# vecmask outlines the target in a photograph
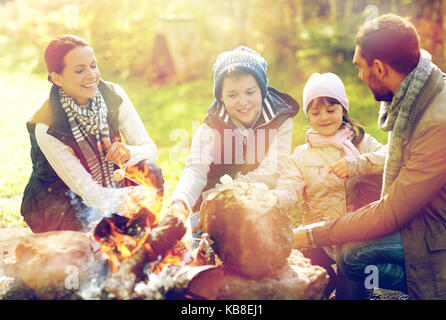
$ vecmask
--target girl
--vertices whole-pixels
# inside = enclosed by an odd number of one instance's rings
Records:
[[[221,177],[227,174],[237,181],[252,182],[263,182],[273,189],[285,164],[283,160],[288,156],[291,150],[291,140],[293,124],[292,118],[297,114],[299,105],[292,97],[267,86],[266,61],[257,52],[245,47],[239,47],[231,51],[220,53],[214,65],[214,101],[209,108],[203,123],[198,129],[193,139],[189,157],[181,177],[173,193],[171,211],[191,213],[198,211],[202,202],[220,181]],[[192,224],[197,224],[198,216],[196,215],[191,218]]]
[[[45,50],[45,61],[49,75],[48,80],[53,84],[48,98],[27,123],[31,141],[31,154],[33,170],[23,196],[21,211],[25,221],[34,232],[43,232],[55,230],[83,230],[108,213],[122,213],[125,209],[130,191],[143,191],[141,186],[122,188],[128,181],[118,182],[113,179],[114,170],[121,166],[136,166],[139,170],[149,169],[147,176],[162,193],[163,179],[160,169],[154,164],[157,157],[157,148],[147,133],[129,98],[121,87],[101,79],[97,61],[93,49],[85,40],[73,35],[65,35],[52,40]],[[121,133],[125,139],[126,144],[121,142]]]
[[[276,189],[272,191],[277,197],[279,207],[285,210],[290,210],[298,201],[301,195],[303,200],[301,204],[303,215],[303,224],[306,225],[334,219],[380,197],[380,178],[383,170],[386,154],[385,147],[365,132],[361,126],[348,116],[349,106],[343,83],[337,75],[330,73],[321,74],[315,73],[309,79],[303,90],[304,111],[309,121],[311,126],[306,135],[306,144],[296,147],[289,160],[287,168],[284,175],[280,179]],[[330,275],[331,285],[327,287],[326,295],[333,290],[336,275],[331,267],[335,256],[332,248],[324,248],[326,251],[314,250],[306,253],[313,263],[325,267]],[[362,175],[368,175],[360,179],[356,178]]]

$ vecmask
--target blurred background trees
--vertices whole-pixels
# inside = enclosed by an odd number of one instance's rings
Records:
[[[359,81],[356,68],[351,63],[355,47],[354,39],[359,26],[372,17],[391,12],[410,18],[419,31],[422,47],[433,55],[433,62],[446,70],[444,18],[446,11],[446,0],[117,0],[0,0],[0,109],[3,115],[0,119],[0,153],[9,155],[0,165],[0,226],[20,223],[21,219],[19,212],[21,195],[30,174],[29,141],[25,123],[49,92],[50,84],[47,79],[43,58],[44,50],[49,41],[61,34],[72,33],[85,38],[94,48],[103,78],[120,84],[126,90],[150,135],[160,149],[158,163],[163,170],[166,182],[166,199],[181,175],[194,131],[202,121],[212,100],[212,66],[219,53],[243,45],[251,47],[263,55],[268,62],[268,84],[292,95],[301,104],[302,87],[312,72],[336,72],[344,82],[350,104],[350,116],[361,123],[369,133],[383,143],[387,143],[387,135],[377,127],[378,104],[364,84]],[[294,119],[293,146],[303,143],[308,123],[302,111]]]
[[[63,0],[56,1],[42,0],[0,0],[0,42],[5,53],[14,53],[14,63],[26,62],[29,67],[40,72],[44,71],[42,52],[47,43],[58,34],[75,33],[87,39],[93,46],[103,69],[110,75],[119,75],[125,77],[151,77],[157,30],[161,21],[169,14],[170,20],[191,18],[196,28],[199,41],[195,49],[188,49],[200,53],[203,60],[200,64],[203,72],[194,72],[194,76],[208,76],[217,53],[243,44],[254,48],[265,56],[273,73],[281,74],[283,79],[304,80],[313,70],[345,70],[344,62],[350,63],[354,49],[354,37],[359,26],[370,16],[391,12],[410,17],[417,27],[424,47],[433,54],[435,62],[443,67],[445,62],[443,16],[446,11],[446,0],[393,0],[389,1],[379,0],[218,0]],[[176,42],[188,39],[179,27]]]
[[[166,138],[175,127],[190,130],[190,121],[201,121],[212,98],[212,66],[218,54],[244,44],[261,53],[268,62],[269,84],[291,94],[300,102],[303,85],[313,72],[334,72],[341,76],[346,86],[352,114],[384,142],[385,136],[376,126],[377,106],[366,86],[358,80],[356,68],[351,63],[355,47],[354,41],[357,30],[368,19],[390,12],[409,17],[419,31],[422,47],[433,55],[433,60],[442,70],[446,68],[444,17],[446,13],[446,0],[214,0],[0,0],[0,64],[2,72],[27,72],[46,74],[42,53],[49,41],[58,35],[72,33],[85,38],[94,47],[103,78],[118,82],[132,93],[138,111],[147,117],[147,125],[156,137],[161,145],[170,145]],[[300,112],[296,119],[300,125],[296,126],[294,144],[302,143],[305,119]],[[145,106],[158,102],[160,108],[148,110]]]

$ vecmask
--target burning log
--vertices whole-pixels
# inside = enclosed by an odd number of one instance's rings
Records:
[[[185,291],[186,293],[193,294],[197,297],[210,300],[215,300],[218,295],[224,275],[223,268],[210,265],[206,265],[204,266],[187,266],[181,269],[176,276],[178,282]]]
[[[183,222],[180,218],[170,215],[169,215],[164,218],[161,221],[157,226],[157,227],[151,230],[147,243],[149,246],[149,251],[147,249],[146,262],[154,261],[156,259],[162,258],[167,251],[173,248],[178,241],[183,237],[186,231],[186,228]]]
[[[216,252],[223,262],[226,270],[250,278],[256,279],[284,265],[293,248],[293,237],[291,223],[288,216],[275,208],[275,199],[267,193],[267,186],[260,184],[238,183],[230,183],[218,189],[208,196],[200,211],[203,227],[203,231],[208,233],[214,242]]]
[[[70,231],[61,231],[36,234],[0,229],[0,246],[2,257],[0,261],[0,299],[140,299],[198,298],[215,299],[223,276],[223,270],[215,266],[176,265],[177,261],[169,260],[169,254],[180,260],[184,259],[177,250],[179,241],[185,230],[182,222],[175,217],[168,216],[155,226],[145,242],[152,249],[147,252],[147,247],[141,246],[135,254],[122,262],[116,272],[111,272],[107,262],[97,249],[99,244],[85,233]],[[160,273],[150,272],[150,283],[144,279],[144,267],[150,267],[151,263],[166,263],[165,267],[159,266]],[[67,284],[72,266],[76,268],[76,283],[70,289]],[[141,226],[141,217],[135,217],[139,222],[129,222],[130,230],[138,230]],[[118,229],[126,225],[122,218],[114,218]],[[108,228],[104,222],[99,229],[103,236]],[[3,239],[3,235],[7,235],[7,239]]]
[[[0,242],[0,249],[10,254],[7,260],[0,263],[0,289],[2,284],[2,269],[14,271],[14,275],[6,274],[7,277],[14,277],[14,289],[4,295],[0,290],[0,297],[43,299],[247,299],[300,299],[319,298],[326,283],[326,272],[321,268],[312,266],[307,262],[289,256],[292,244],[292,234],[289,219],[274,208],[274,200],[265,196],[265,189],[262,185],[234,184],[216,191],[209,197],[202,210],[204,231],[209,233],[209,237],[204,236],[194,261],[192,252],[181,246],[186,229],[181,218],[167,215],[159,221],[155,211],[146,206],[136,207],[135,214],[106,218],[98,224],[92,236],[79,232],[63,231],[16,236],[17,247],[9,249]],[[74,287],[68,283],[74,291],[67,288],[67,266],[69,271],[75,266],[78,283]],[[224,268],[213,263],[221,258],[224,263]]]
[[[157,226],[145,231],[146,233],[141,239],[145,241],[139,245],[134,253],[122,262],[117,270],[111,274],[105,286],[106,290],[121,299],[130,299],[132,295],[136,283],[144,279],[144,267],[149,263],[162,260],[168,252],[174,248],[177,243],[181,240],[186,231],[184,224],[178,217],[170,216],[165,216]],[[143,211],[135,216],[132,220],[128,220],[124,217],[114,217],[115,222],[119,222],[117,225],[125,235],[126,231],[124,226],[134,226],[129,230],[145,230],[148,226],[144,224],[150,215],[147,211]],[[106,238],[106,232],[113,229],[113,226],[109,220],[103,220],[105,221],[97,226],[95,233],[95,238],[100,239]],[[136,219],[139,223],[134,222]]]
[[[115,216],[111,219],[104,219],[97,227],[94,234],[97,241],[107,244],[110,239],[116,238],[116,231],[122,236],[133,236],[135,247],[130,257],[124,257],[125,266],[120,265],[120,268],[128,268],[141,279],[143,276],[142,266],[150,262],[162,259],[168,251],[172,249],[184,235],[186,231],[183,221],[179,218],[170,215],[163,218],[158,225],[152,228],[149,227],[151,221],[150,214],[147,210],[142,210],[131,219],[119,216]]]
[[[204,299],[215,300],[218,294],[225,273],[221,267],[211,265],[199,266],[185,265],[187,266],[169,266],[165,268],[158,274],[151,274],[147,282],[141,282],[136,285],[134,299],[148,299],[152,300],[171,299]]]
[[[159,220],[162,204],[163,188],[152,187],[151,179],[145,179],[152,172],[145,166],[140,176],[138,171],[132,172],[129,168],[125,174],[126,178],[134,180],[148,189],[141,194],[130,195],[126,216],[114,215],[110,218],[104,218],[96,227],[92,235],[79,232],[67,231],[51,232],[30,235],[21,239],[14,252],[18,261],[12,269],[17,269],[16,277],[23,286],[29,288],[32,293],[26,294],[32,298],[59,298],[108,299],[112,298],[123,299],[135,299],[134,289],[137,283],[144,283],[145,275],[175,270],[174,277],[176,284],[172,287],[174,291],[195,290],[194,295],[202,295],[215,297],[218,290],[212,285],[206,290],[198,291],[196,283],[200,283],[199,278],[208,279],[210,274],[218,274],[218,272],[185,266],[184,259],[186,253],[192,254],[185,248],[179,252],[179,244],[186,231],[182,218],[168,215]],[[75,267],[79,275],[76,286],[77,292],[67,292],[65,282],[67,278],[67,267]],[[219,284],[215,275],[213,284]],[[1,268],[0,278],[2,279],[3,268]],[[18,290],[25,291],[21,286]],[[105,268],[108,264],[112,268]]]
[[[124,261],[116,272],[111,274],[105,285],[105,290],[120,299],[156,299],[183,298],[216,299],[223,277],[223,268],[213,265],[196,266],[192,265],[185,265],[171,264],[167,261],[165,267],[160,269],[158,274],[149,272],[149,280],[144,282],[144,267],[153,263],[163,263],[163,258],[174,250],[173,257],[183,261],[182,252],[174,252],[183,250],[180,241],[186,231],[182,220],[173,216],[166,216],[159,224],[151,230],[145,244],[130,258]]]
[[[37,242],[42,243],[44,237],[46,242],[51,243],[51,247],[45,247],[44,251],[50,258],[46,258],[43,252],[26,251],[32,253],[24,255],[22,251],[17,258],[15,250],[18,245],[28,244],[28,248],[38,248],[33,243],[35,236],[20,230],[0,229],[0,252],[2,256],[0,263],[0,299],[146,299],[242,299],[246,300],[265,299],[320,299],[328,279],[325,269],[316,266],[312,266],[309,259],[304,258],[300,251],[293,250],[285,265],[255,280],[248,278],[215,265],[200,266],[171,263],[165,258],[166,264],[159,273],[149,272],[149,278],[142,281],[133,273],[130,261],[134,263],[133,267],[141,268],[130,258],[122,262],[117,272],[120,277],[110,272],[107,261],[97,254],[92,255],[96,259],[90,259],[91,248],[81,257],[84,246],[88,242],[85,234],[68,231],[52,232],[39,235]],[[79,268],[79,289],[71,290],[66,288],[66,280],[72,275],[66,272],[66,266],[72,266],[77,261],[85,268]],[[47,265],[55,260],[58,251],[62,254],[65,267],[59,263],[58,269]],[[27,264],[28,274],[18,272],[20,264]],[[40,286],[34,286],[35,290],[28,286],[21,277],[23,275],[28,283],[40,283]],[[69,252],[76,252],[77,247],[78,254],[71,256]],[[91,245],[94,249],[96,242],[92,240]],[[116,282],[111,286],[111,277]],[[46,280],[53,279],[49,286]],[[59,246],[65,249],[59,251]],[[119,287],[126,288],[119,291]]]

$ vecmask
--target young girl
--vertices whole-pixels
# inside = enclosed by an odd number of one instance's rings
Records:
[[[189,157],[181,177],[172,195],[171,211],[194,213],[198,211],[203,200],[220,182],[220,178],[227,174],[237,181],[252,182],[262,182],[274,189],[291,149],[291,142],[293,123],[292,118],[298,113],[299,105],[293,98],[286,94],[267,86],[266,61],[256,52],[246,47],[239,47],[233,50],[221,53],[214,64],[214,101],[209,108],[203,123],[198,129],[193,139]],[[194,225],[199,216],[195,215],[191,220]]]
[[[379,197],[380,187],[379,179],[383,170],[386,155],[384,146],[368,135],[360,125],[348,116],[349,106],[343,83],[337,75],[330,73],[321,74],[315,73],[309,79],[304,88],[303,94],[304,110],[311,126],[306,135],[306,143],[296,148],[289,159],[287,168],[284,175],[280,179],[276,189],[272,191],[278,198],[278,206],[286,211],[292,209],[302,195],[303,224],[306,225],[334,219]],[[330,275],[332,286],[335,282],[335,273],[330,266],[335,256],[332,248],[324,248],[325,252],[321,250],[313,250],[306,253],[313,263],[325,267]],[[359,181],[356,177],[368,175]],[[367,189],[366,194],[360,195]]]

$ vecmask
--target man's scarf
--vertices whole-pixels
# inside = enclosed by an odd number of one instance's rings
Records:
[[[117,187],[112,178],[114,170],[114,164],[110,161],[105,161],[106,150],[102,147],[102,138],[110,139],[109,130],[107,120],[107,115],[108,111],[104,100],[100,92],[92,99],[90,99],[90,106],[87,108],[80,107],[75,100],[67,95],[62,88],[59,88],[59,95],[61,104],[68,118],[72,133],[86,160],[87,165],[90,170],[93,180],[104,187]],[[91,137],[95,140],[91,142]]]
[[[388,189],[398,175],[402,165],[402,160],[404,149],[412,133],[415,123],[409,122],[409,116],[414,112],[416,98],[420,93],[424,86],[433,69],[430,54],[422,49],[420,57],[417,67],[412,70],[401,83],[395,93],[391,102],[382,102],[380,108],[378,125],[384,131],[389,132],[388,141],[388,154],[385,162],[382,195],[386,193]]]

